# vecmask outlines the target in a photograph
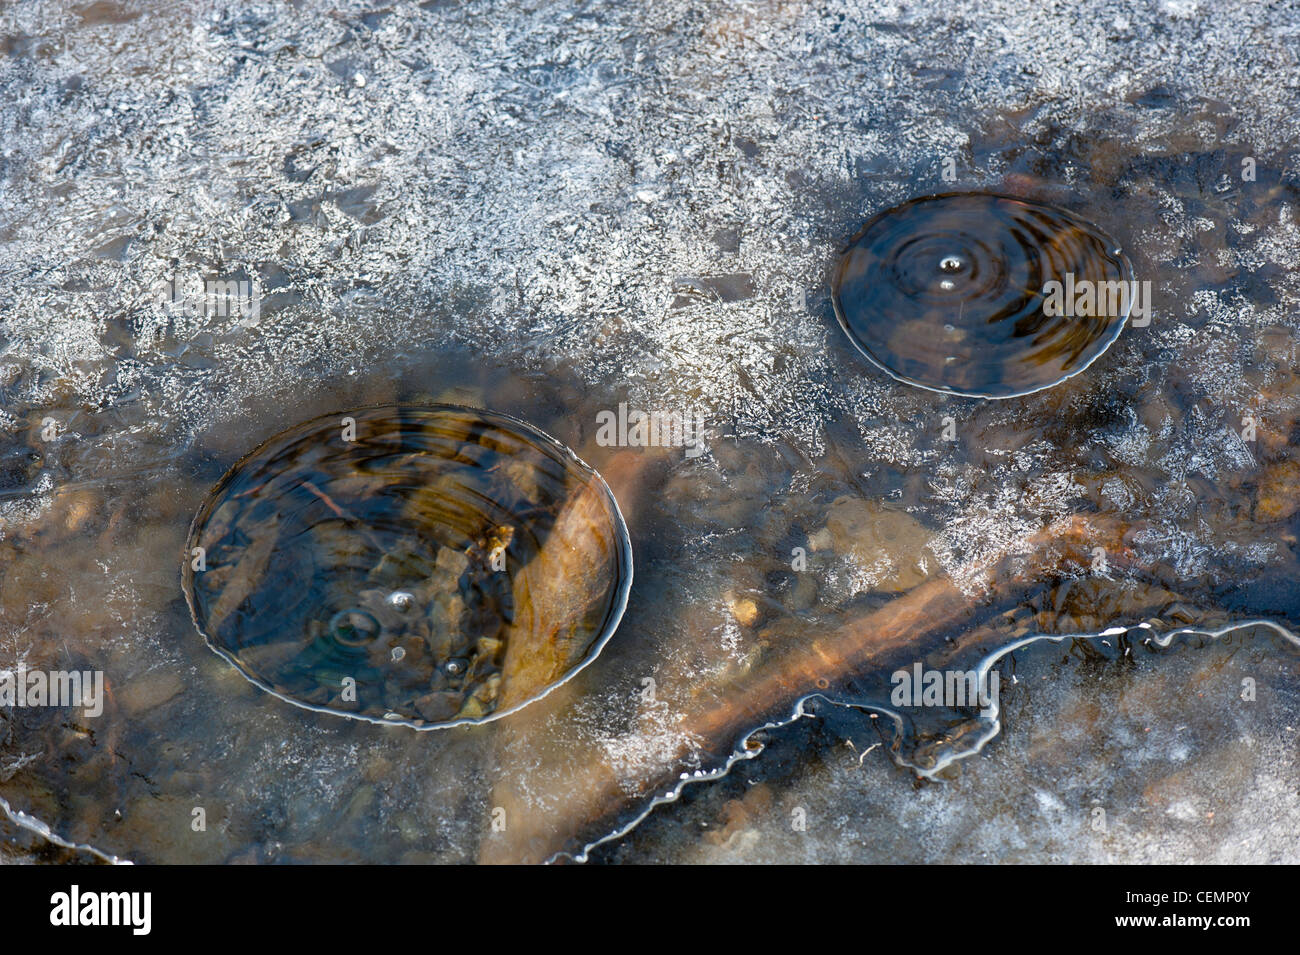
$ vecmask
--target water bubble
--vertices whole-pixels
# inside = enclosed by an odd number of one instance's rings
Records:
[[[388,601],[391,606],[398,611],[404,613],[408,611],[414,604],[414,598],[412,594],[406,591],[399,591],[392,592],[388,597]]]
[[[348,647],[359,647],[366,646],[378,636],[381,630],[380,625],[373,615],[363,610],[350,609],[338,612],[329,621],[328,628],[330,635],[339,643]]]

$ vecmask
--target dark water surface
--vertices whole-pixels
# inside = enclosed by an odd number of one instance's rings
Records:
[[[831,279],[836,313],[850,338],[873,364],[903,381],[939,391],[976,397],[1006,398],[1042,390],[1082,371],[1117,338],[1134,304],[1133,299],[1109,293],[1134,287],[1131,269],[1114,241],[1090,224],[1054,207],[1007,197],[974,193],[955,193],[918,199],[875,216],[852,241]],[[1089,289],[1084,312],[1075,314],[1076,287]],[[1095,301],[1100,289],[1106,289],[1107,302]]]

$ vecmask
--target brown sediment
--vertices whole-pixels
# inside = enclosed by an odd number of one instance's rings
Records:
[[[992,599],[1004,599],[1055,574],[1089,566],[1094,548],[1104,547],[1111,567],[1131,566],[1132,554],[1124,545],[1125,527],[1115,521],[1074,517],[1040,531],[1029,540],[1029,554],[1005,558],[984,573],[988,597],[971,597],[946,576],[926,582],[876,610],[846,615],[841,622],[801,644],[797,638],[805,623],[786,622],[788,650],[779,662],[755,667],[724,687],[695,693],[676,717],[678,743],[658,755],[651,776],[627,780],[604,749],[593,749],[584,763],[571,748],[560,754],[574,761],[573,769],[564,775],[563,788],[534,794],[526,811],[516,800],[506,830],[486,838],[480,850],[480,862],[543,862],[557,852],[569,849],[634,800],[645,800],[659,787],[671,785],[694,749],[729,752],[740,734],[789,709],[798,698],[866,667],[888,653],[947,633],[967,622]],[[501,805],[501,793],[517,791],[519,780],[497,783],[493,805]],[[540,749],[535,759],[546,759]]]
[[[998,614],[963,632],[936,649],[929,661],[930,668],[941,669],[960,660],[969,660],[972,654],[982,655],[997,650],[1012,641],[1034,633],[1046,632],[1047,628],[1036,625],[1036,616],[1031,614],[1017,626],[1007,615]],[[1126,597],[1123,613],[1119,615],[1103,614],[1081,625],[1073,632],[1092,634],[1114,624],[1133,626],[1149,622],[1161,630],[1187,624],[1182,620],[1171,621],[1164,619],[1187,604],[1183,595],[1153,583]],[[1052,631],[1068,633],[1067,628]]]
[[[1280,399],[1293,395],[1300,389],[1300,375],[1287,374],[1282,381],[1262,391],[1254,404],[1261,410],[1261,419],[1258,423],[1256,450],[1263,463],[1255,473],[1234,477],[1232,484],[1253,483],[1252,518],[1263,523],[1271,523],[1292,518],[1300,509],[1300,454],[1290,438],[1300,423],[1300,413],[1287,411],[1274,415],[1266,410]]]
[[[1253,515],[1255,520],[1264,523],[1286,520],[1300,511],[1300,463],[1292,459],[1265,466],[1257,479],[1257,494]]]

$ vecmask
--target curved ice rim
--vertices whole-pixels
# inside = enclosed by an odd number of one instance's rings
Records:
[[[767,747],[756,741],[752,747],[747,745],[755,734],[788,726],[802,718],[815,715],[806,709],[807,703],[816,699],[832,705],[868,711],[892,720],[896,734],[902,730],[903,718],[898,712],[878,704],[828,696],[819,691],[798,698],[787,718],[768,721],[745,732],[719,769],[682,774],[678,783],[670,791],[654,796],[642,811],[624,825],[594,841],[586,844],[575,853],[564,851],[556,852],[545,861],[550,864],[565,860],[586,864],[592,851],[600,846],[620,840],[638,826],[659,806],[675,802],[688,785],[716,780],[726,776],[737,763],[757,758]],[[1148,632],[1145,639],[1166,650],[1176,638],[1197,635],[1216,640],[1236,631],[1259,628],[1271,630],[1300,650],[1300,637],[1284,626],[1271,620],[1253,619],[1230,624],[1218,629],[1181,628],[1161,634],[1146,622],[1130,626],[1116,626],[1094,633],[1036,634],[1022,637],[985,656],[976,667],[977,679],[982,687],[990,669],[1008,654],[1038,642],[1060,643],[1071,639],[1102,640],[1141,631]],[[897,757],[894,762],[931,781],[953,763],[977,755],[1002,731],[1000,695],[994,702],[992,715],[979,718],[984,727],[969,748],[948,751],[931,767],[922,767]]]
[[[1027,396],[1056,387],[1084,372],[1108,351],[1128,323],[1133,304],[1131,296],[1122,318],[1113,326],[1115,330],[1097,341],[1105,341],[1095,355],[1077,369],[1050,383],[1020,391],[1002,394],[961,390],[926,384],[895,372],[870,353],[851,330],[841,308],[833,281],[830,296],[837,321],[855,350],[877,368],[896,381],[933,392],[962,397],[1003,400]],[[1111,235],[1092,222],[1066,209],[1027,198],[996,193],[972,191],[941,193],[918,197],[890,207],[871,216],[864,225],[848,242],[845,251],[855,243],[878,218],[906,204],[962,196],[983,196],[1048,207],[1071,218],[1093,230],[1113,247],[1113,254],[1119,257],[1129,276],[1135,276],[1131,261]],[[835,270],[836,274],[843,259],[843,254]]]
[[[505,413],[472,406],[449,404],[417,404],[403,405],[379,404],[322,414],[285,430],[302,427],[317,419],[380,409],[426,410],[468,412],[500,419],[521,427],[575,462],[595,479],[612,508],[617,544],[621,555],[620,568],[622,579],[600,636],[582,660],[558,681],[548,685],[535,695],[508,708],[477,719],[466,718],[441,722],[418,721],[402,717],[394,719],[351,713],[301,701],[280,692],[249,671],[226,649],[215,644],[199,623],[194,602],[184,584],[189,572],[188,555],[208,503],[216,492],[253,456],[267,443],[284,432],[278,432],[241,457],[215,484],[191,524],[182,558],[181,588],[189,608],[192,622],[210,650],[227,661],[252,684],[274,697],[304,710],[387,727],[403,726],[420,732],[442,730],[457,726],[486,724],[517,712],[543,698],[572,679],[595,660],[617,630],[628,603],[633,573],[632,543],[625,519],[613,493],[598,471],[590,466],[559,440],[526,421]]]
[[[103,861],[113,865],[133,865],[134,863],[130,860],[107,853],[91,845],[73,842],[62,837],[47,824],[36,817],[12,807],[5,798],[0,797],[0,811],[17,826],[40,836],[49,842],[66,849],[89,853]]]

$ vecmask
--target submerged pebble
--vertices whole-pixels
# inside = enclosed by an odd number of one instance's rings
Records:
[[[212,647],[256,684],[299,705],[382,721],[431,726],[485,719],[525,704],[590,661],[618,623],[630,583],[630,550],[618,506],[599,476],[553,439],[509,416],[454,406],[389,406],[320,417],[276,436],[238,463],[218,484],[192,524],[183,583],[197,625]],[[552,555],[576,555],[574,567]]]
[[[900,381],[943,392],[989,398],[1012,397],[1047,388],[1083,370],[1109,347],[1121,331],[1133,304],[1131,294],[1119,306],[1107,307],[1116,282],[1131,293],[1132,269],[1115,242],[1095,226],[1065,210],[1031,201],[983,193],[955,193],[913,200],[874,216],[851,242],[834,275],[832,294],[838,319],[856,347],[875,364]],[[1092,314],[1069,314],[1074,308],[1050,300],[1044,289],[1049,282],[1060,282],[1071,306],[1076,299],[1071,290],[1092,288]],[[1107,293],[1107,306],[1097,306],[1096,290]]]

